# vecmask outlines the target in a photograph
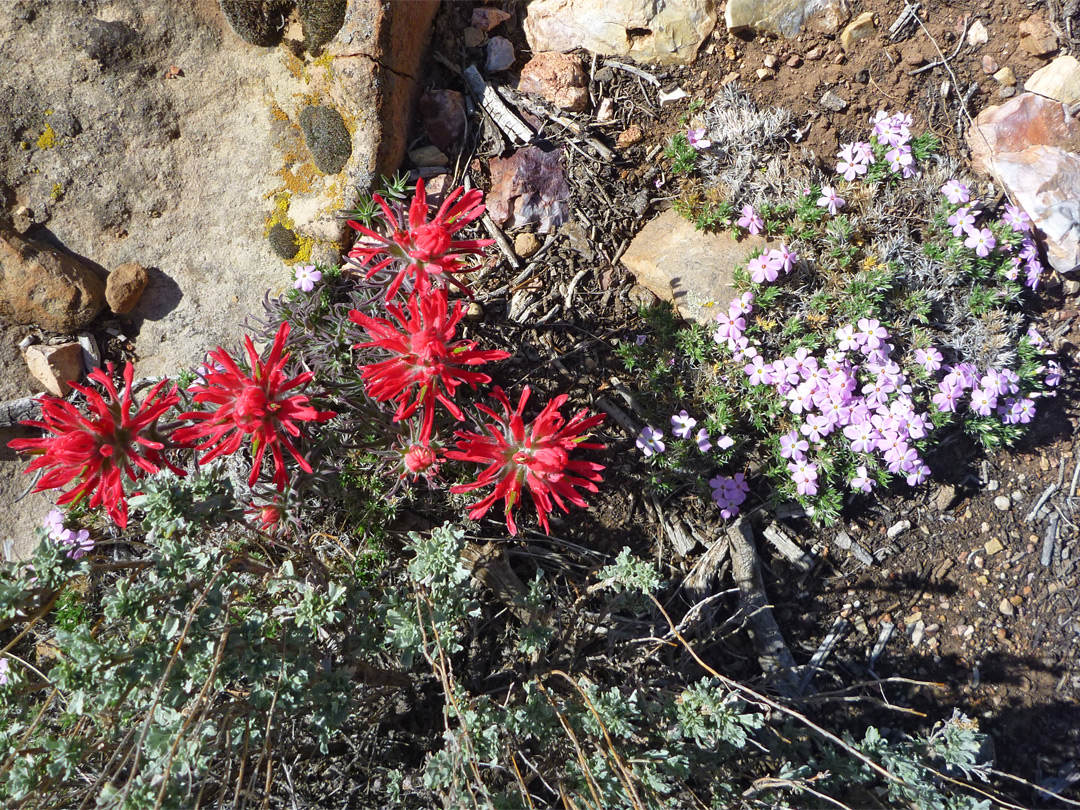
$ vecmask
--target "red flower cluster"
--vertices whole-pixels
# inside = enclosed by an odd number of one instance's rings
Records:
[[[365,329],[372,340],[356,344],[354,348],[380,347],[394,355],[385,360],[360,367],[370,395],[378,402],[393,401],[398,405],[394,420],[405,420],[422,407],[420,442],[426,444],[430,439],[433,426],[435,402],[439,402],[459,421],[465,416],[452,399],[458,386],[465,383],[473,387],[490,381],[490,376],[467,368],[511,357],[502,350],[477,350],[475,341],[454,340],[457,325],[464,315],[460,301],[450,310],[446,289],[439,289],[422,296],[414,292],[408,299],[407,312],[396,304],[387,304],[386,309],[401,327],[384,318],[375,318],[352,309],[349,314],[350,320]]]
[[[531,390],[525,388],[514,411],[502,389],[496,386],[491,393],[503,408],[503,416],[482,405],[476,406],[495,421],[484,426],[490,436],[458,430],[458,450],[446,453],[446,458],[488,465],[472,483],[451,487],[453,493],[467,492],[495,483],[493,491],[471,507],[470,518],[479,519],[498,500],[505,499],[505,515],[509,531],[516,536],[517,528],[512,513],[520,499],[523,485],[530,491],[542,528],[549,531],[548,516],[554,505],[568,513],[565,501],[584,507],[585,502],[578,488],[596,493],[603,466],[595,463],[570,459],[569,455],[575,448],[602,449],[605,445],[587,442],[587,431],[603,422],[603,415],[588,416],[584,409],[566,421],[559,410],[568,398],[563,394],[548,402],[530,425],[526,426],[523,419],[523,411]]]
[[[373,195],[373,199],[381,208],[392,231],[388,238],[354,221],[347,224],[368,238],[358,241],[349,254],[349,258],[359,258],[361,267],[367,265],[375,256],[386,255],[369,269],[368,278],[395,262],[401,262],[396,274],[387,289],[387,301],[394,296],[407,276],[413,275],[413,289],[423,295],[430,290],[432,276],[443,276],[447,281],[467,292],[467,288],[451,275],[461,272],[464,257],[470,254],[482,255],[484,248],[493,244],[493,240],[452,240],[454,234],[483,215],[485,208],[481,203],[482,192],[475,189],[466,192],[460,187],[450,193],[432,220],[428,222],[428,208],[423,179],[417,181],[415,194],[408,211],[407,227],[401,223],[398,215],[380,195]]]
[[[133,367],[130,362],[125,365],[123,375],[125,386],[121,397],[112,381],[113,365],[109,363],[107,373],[99,368],[90,373],[89,378],[104,387],[108,400],[92,387],[69,383],[86,398],[89,416],[83,416],[75,406],[62,399],[47,395],[40,397],[42,421],[28,420],[21,423],[53,434],[39,438],[11,440],[8,446],[15,450],[38,456],[25,471],[47,470],[35,487],[35,492],[64,487],[73,482],[79,483],[56,501],[61,505],[78,502],[89,494],[91,509],[103,505],[111,519],[122,528],[127,526],[128,510],[123,485],[124,474],[133,482],[147,473],[157,473],[163,464],[182,476],[184,471],[169,462],[164,456],[165,443],[158,437],[157,422],[164,413],[180,401],[175,387],[163,394],[169,380],[158,382],[132,413],[134,402],[132,395]]]
[[[203,382],[190,387],[195,402],[215,405],[215,410],[186,412],[180,419],[197,420],[199,424],[181,428],[174,434],[177,441],[193,444],[203,439],[194,449],[210,451],[199,459],[199,465],[204,464],[220,456],[235,453],[250,435],[254,456],[249,483],[254,485],[259,475],[266,450],[270,448],[275,467],[274,482],[279,490],[284,489],[287,480],[282,448],[288,452],[305,473],[313,470],[289,438],[302,435],[297,422],[324,422],[335,416],[334,412],[320,412],[310,405],[307,395],[286,393],[305,385],[314,377],[313,372],[306,372],[290,379],[285,376],[284,367],[290,356],[283,351],[290,324],[282,322],[265,362],[258,356],[250,337],[245,336],[245,345],[250,373],[244,373],[229,354],[220,347],[209,353],[208,369]]]

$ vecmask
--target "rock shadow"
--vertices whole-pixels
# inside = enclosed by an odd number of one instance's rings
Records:
[[[123,317],[126,323],[128,335],[137,337],[144,322],[161,320],[178,307],[183,297],[183,293],[179,285],[167,274],[158,267],[146,267],[149,278],[147,286],[135,308]]]

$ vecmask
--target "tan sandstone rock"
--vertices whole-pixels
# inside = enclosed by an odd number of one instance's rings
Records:
[[[687,64],[693,61],[699,48],[716,25],[716,0],[609,0],[599,3],[589,0],[532,0],[523,26],[532,52],[556,51],[565,52],[580,48],[605,56],[629,57],[640,63]]]
[[[793,38],[807,25],[824,34],[834,35],[851,18],[847,0],[729,0],[725,10],[725,22],[729,30],[735,33],[745,30]]]
[[[1024,85],[1026,91],[1051,98],[1070,106],[1080,101],[1080,62],[1074,56],[1066,54],[1056,58],[1049,64],[1034,72]]]
[[[73,257],[42,243],[26,239],[0,223],[0,313],[21,324],[34,324],[53,332],[72,332],[87,326],[104,308],[104,285],[95,273]]]
[[[841,34],[841,44],[844,50],[850,52],[859,41],[871,37],[876,31],[873,12],[864,12],[848,25]]]
[[[138,303],[149,282],[149,276],[146,270],[142,265],[135,263],[126,263],[114,269],[106,279],[105,298],[111,310],[116,314],[126,314],[131,312]]]
[[[71,390],[70,382],[80,381],[83,370],[83,348],[77,341],[56,345],[30,345],[24,355],[30,374],[43,385],[47,391],[55,396],[65,397]]]

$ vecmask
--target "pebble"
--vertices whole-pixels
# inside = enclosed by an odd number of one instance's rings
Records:
[[[822,58],[823,54],[822,48],[818,46],[819,47],[815,47],[806,53],[805,58],[809,61],[816,61]]]
[[[514,250],[517,255],[522,258],[528,258],[535,254],[541,245],[540,241],[535,234],[528,232],[523,232],[516,235],[514,239]]]
[[[996,491],[1000,487],[1000,483],[996,479],[992,479],[987,482],[986,489],[990,492]]]
[[[956,497],[956,488],[951,484],[946,484],[939,487],[934,499],[934,505],[937,510],[942,512],[948,509]]]
[[[993,502],[996,508],[1001,511],[1009,511],[1012,504],[1010,498],[1003,495],[1000,495],[995,498]]]
[[[1070,295],[1075,295],[1080,292],[1080,280],[1069,279],[1064,282],[1063,287],[1065,294]]]
[[[785,64],[791,68],[799,68],[802,64],[802,58],[798,54],[794,54],[788,58]]]
[[[835,112],[842,112],[847,108],[848,102],[829,89],[828,90],[820,97],[819,104],[826,109]]]
[[[1011,67],[1006,66],[993,74],[993,77],[999,84],[1007,86],[1014,86],[1017,81],[1015,74]]]
[[[969,26],[966,39],[968,46],[975,47],[984,44],[988,41],[988,32],[984,24],[980,20],[976,20]]]
[[[490,73],[508,70],[515,63],[515,53],[512,43],[504,37],[496,36],[488,42],[486,52],[485,71]]]
[[[774,79],[776,75],[775,71],[767,68],[760,68],[755,72],[759,81],[766,81]]]
[[[771,69],[775,69],[779,62],[778,58],[774,55],[770,54],[764,57],[763,62],[765,68]]]
[[[1008,599],[1002,599],[999,605],[999,611],[1002,615],[1009,616],[1013,616],[1015,612],[1014,607]]]
[[[887,531],[887,536],[890,540],[894,538],[911,527],[910,521],[906,520],[902,520],[891,526]]]
[[[915,623],[912,633],[911,642],[913,646],[917,647],[923,639],[925,632],[925,626],[924,621],[920,620]]]
[[[1000,541],[996,538],[992,538],[984,545],[984,549],[987,555],[994,555],[1003,551],[1004,547]]]
[[[990,75],[994,74],[999,68],[998,64],[992,55],[987,54],[982,57],[982,69],[985,74]]]

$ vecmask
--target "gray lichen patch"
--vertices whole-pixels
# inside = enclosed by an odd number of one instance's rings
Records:
[[[299,121],[308,148],[312,155],[315,166],[324,173],[330,175],[339,173],[345,166],[352,152],[351,136],[340,113],[328,106],[308,106],[300,112]]]
[[[303,25],[305,48],[312,53],[331,40],[344,24],[347,7],[347,0],[298,0],[297,5]]]
[[[294,231],[279,223],[272,227],[267,235],[270,246],[277,255],[286,260],[291,259],[296,255],[299,249],[299,242]]]

